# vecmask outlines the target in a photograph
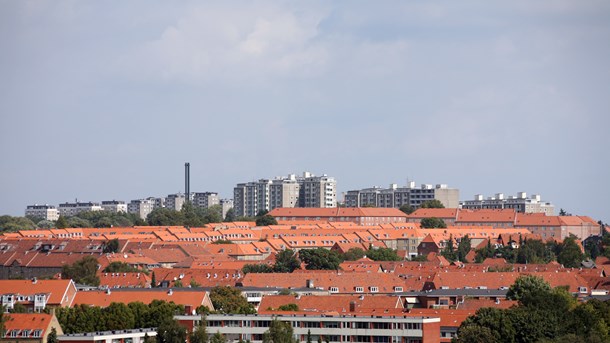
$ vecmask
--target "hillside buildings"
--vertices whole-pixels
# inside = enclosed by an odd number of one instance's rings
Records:
[[[93,211],[99,211],[103,210],[102,206],[98,203],[90,202],[77,202],[71,203],[65,202],[67,203],[59,204],[59,216],[73,216],[78,214],[82,212]]]
[[[430,200],[439,200],[447,208],[455,208],[459,206],[459,189],[449,188],[444,184],[438,184],[435,186],[428,184],[423,184],[418,189],[415,185],[415,182],[410,181],[405,187],[400,187],[396,184],[392,184],[387,188],[375,187],[348,191],[345,196],[345,207],[370,207],[398,208],[404,205],[409,205],[416,209],[424,202]]]
[[[268,211],[278,208],[310,207],[325,208],[332,208],[336,207],[336,180],[332,177],[325,175],[318,177],[306,171],[301,177],[291,174],[286,177],[277,177],[274,179],[261,179],[257,181],[237,184],[234,190],[234,210],[236,216],[255,216],[259,211],[264,210]]]
[[[526,192],[520,192],[515,196],[511,196],[505,197],[504,193],[498,193],[493,197],[483,198],[483,195],[479,194],[475,195],[474,199],[464,201],[460,204],[462,209],[513,209],[518,212],[523,213],[544,213],[547,215],[554,215],[554,207],[551,203],[542,201],[540,195],[533,195],[528,198]]]
[[[40,205],[36,204],[27,206],[25,212],[25,216],[30,216],[38,218],[42,218],[46,220],[55,221],[59,218],[59,213],[56,207],[51,205]]]

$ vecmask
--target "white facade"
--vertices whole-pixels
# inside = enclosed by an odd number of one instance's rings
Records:
[[[59,205],[59,216],[74,216],[82,212],[93,211],[102,211],[103,209],[99,203],[89,202],[85,202],[67,203],[67,202]]]
[[[124,201],[120,201],[112,200],[110,201],[102,201],[101,206],[104,211],[116,213],[122,212],[125,213],[127,212],[127,205]]]
[[[169,194],[165,199],[165,208],[172,209],[170,210],[180,211],[185,203],[186,199],[185,195],[181,193],[176,193],[178,194]]]
[[[54,206],[50,205],[40,205],[36,204],[34,205],[30,205],[26,207],[25,214],[27,216],[31,216],[39,218],[42,218],[46,220],[55,221],[59,218],[59,213],[58,209]]]
[[[222,208],[222,215],[223,219],[226,218],[227,212],[234,207],[234,203],[232,199],[221,199],[220,202],[220,204]]]
[[[142,219],[146,219],[149,213],[151,213],[155,207],[155,198],[149,198],[147,199],[140,199],[132,200],[128,205],[128,213],[132,213],[137,215]]]
[[[541,201],[540,195],[534,195],[527,197],[527,192],[518,192],[516,196],[511,196],[505,197],[504,193],[496,193],[495,196],[484,199],[482,194],[476,194],[473,200],[466,200],[461,203],[461,208],[468,209],[515,209],[516,212],[525,213],[544,213],[547,215],[554,215],[554,205],[548,202]]]
[[[459,190],[454,188],[449,188],[444,184],[438,184],[435,186],[428,184],[422,184],[420,188],[415,187],[415,182],[409,182],[408,186],[398,188],[396,184],[392,184],[386,189],[377,187],[348,191],[344,198],[346,207],[362,207],[369,206],[389,208],[398,208],[407,204],[416,209],[425,201],[438,200],[447,208],[455,208],[459,207]]]
[[[208,208],[212,206],[220,204],[220,199],[219,201],[218,193],[214,192],[198,192],[193,194],[192,200],[192,204],[196,207],[203,208]]]

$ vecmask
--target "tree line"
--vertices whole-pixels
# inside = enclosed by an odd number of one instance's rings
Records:
[[[610,300],[603,302],[595,299],[581,303],[564,287],[551,288],[547,282],[536,276],[520,276],[509,289],[506,299],[518,301],[518,305],[508,309],[488,308],[480,308],[475,315],[468,318],[460,325],[454,343],[493,343],[536,342],[540,343],[587,342],[610,342],[609,328],[610,322]]]

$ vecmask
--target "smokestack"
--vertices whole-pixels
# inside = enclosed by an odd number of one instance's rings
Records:
[[[187,162],[185,164],[185,201],[188,202],[190,201],[190,164],[191,163]]]

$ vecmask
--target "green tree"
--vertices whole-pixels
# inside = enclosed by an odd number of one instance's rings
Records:
[[[457,259],[462,262],[466,262],[466,255],[470,252],[471,248],[471,241],[468,235],[464,235],[466,236],[462,237],[458,245],[457,252]]]
[[[103,252],[106,253],[117,253],[119,250],[119,240],[116,238],[109,240],[104,246]]]
[[[343,254],[343,259],[346,261],[355,261],[362,258],[366,255],[366,253],[363,249],[359,248],[350,248],[348,251]]]
[[[235,222],[236,220],[235,212],[233,208],[229,208],[231,209],[227,210],[224,220],[224,222]]]
[[[209,294],[215,310],[220,313],[227,314],[253,314],[257,312],[252,305],[248,303],[245,297],[243,297],[239,289],[227,286],[218,286],[213,288]]]
[[[207,318],[203,317],[202,318],[197,326],[192,329],[194,330],[190,333],[189,338],[189,342],[192,343],[208,343],[209,338],[208,336],[206,323],[206,319]]]
[[[155,273],[153,270],[151,278],[151,287],[153,288],[157,287],[157,282]]]
[[[533,275],[523,275],[518,277],[513,285],[511,285],[506,295],[506,299],[513,300],[522,301],[526,298],[540,293],[546,294],[550,292],[550,286],[545,280],[540,277]]]
[[[274,266],[274,272],[283,273],[292,273],[295,269],[299,269],[301,263],[296,257],[295,251],[288,249],[286,249],[276,254],[276,260]]]
[[[389,248],[377,248],[369,247],[365,255],[372,260],[377,261],[399,261],[403,259],[397,255],[397,251],[393,249]]]
[[[268,330],[264,333],[263,338],[263,343],[296,343],[292,327],[289,322],[284,322],[280,321],[275,317],[271,322]]]
[[[432,200],[428,200],[423,202],[420,206],[420,208],[445,208],[445,207],[442,203],[442,202],[436,199]]]
[[[21,303],[15,303],[12,310],[9,312],[14,313],[26,313],[28,312],[28,308],[24,305]]]
[[[268,214],[266,214],[256,218],[256,226],[262,226],[277,225],[278,223],[276,219],[272,216]]]
[[[47,220],[39,220],[36,225],[38,228],[45,229],[50,229],[55,227],[55,223],[53,221]]]
[[[47,337],[47,343],[58,343],[59,341],[57,335],[57,331],[55,327],[52,327],[51,331],[50,332]]]
[[[68,227],[68,223],[65,217],[61,215],[60,215],[57,220],[55,224],[58,229],[63,229]]]
[[[454,247],[453,238],[451,234],[450,237],[447,241],[445,246],[441,252],[441,255],[445,257],[448,261],[452,262],[456,261],[457,257],[457,255]]]
[[[186,328],[180,325],[177,321],[172,319],[163,322],[158,326],[157,331],[157,343],[185,343],[187,336]]]
[[[569,237],[565,238],[561,246],[561,251],[557,257],[557,261],[563,265],[568,268],[575,268],[580,267],[582,261],[584,256],[580,248],[576,242],[574,236]]]
[[[339,266],[342,261],[340,255],[337,251],[327,249],[319,247],[314,249],[304,249],[299,251],[299,259],[305,263],[306,263],[306,270],[338,270]]]
[[[115,273],[117,272],[121,273],[134,272],[145,272],[143,271],[138,269],[129,265],[129,264],[122,262],[118,261],[114,261],[109,264],[106,268],[104,268],[103,272],[111,273]]]
[[[210,343],[226,343],[226,340],[224,336],[218,331],[211,337]]]
[[[399,210],[403,212],[408,215],[412,214],[415,210],[412,206],[408,204],[405,204],[400,207],[399,206]]]
[[[122,303],[111,303],[110,305],[102,310],[104,326],[106,330],[121,330],[127,328],[134,328],[135,326],[136,319],[131,309],[126,304]]]
[[[14,232],[22,230],[32,230],[36,228],[36,224],[30,219],[25,217],[13,217],[8,215],[0,216],[0,232]]]
[[[246,264],[242,269],[243,274],[254,273],[272,273],[274,268],[267,264]]]
[[[451,341],[454,343],[499,343],[502,341],[497,337],[495,336],[493,331],[486,327],[474,324],[468,325],[461,325],[457,333],[457,338]]]
[[[173,210],[166,208],[156,208],[148,214],[146,221],[148,225],[155,226],[167,226],[182,225],[183,221],[181,212]]]
[[[98,269],[98,262],[96,258],[92,256],[86,256],[82,259],[77,261],[71,265],[64,265],[62,268],[62,279],[72,279],[76,283],[89,285],[94,286],[99,286],[100,280],[96,273]]]
[[[421,227],[424,228],[446,228],[446,224],[442,219],[434,217],[429,217],[431,218],[423,218],[420,222]]]

